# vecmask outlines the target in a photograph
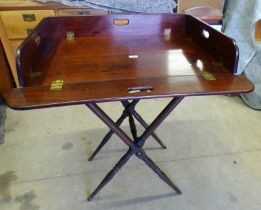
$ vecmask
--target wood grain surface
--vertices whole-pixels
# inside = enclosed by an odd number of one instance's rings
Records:
[[[7,99],[9,95],[12,91],[14,87],[14,81],[11,80],[11,73],[6,56],[4,52],[4,49],[1,40],[0,41],[0,97],[4,99],[5,100]]]
[[[124,15],[77,17],[52,17],[44,19],[31,35],[26,39],[18,50],[17,59],[17,67],[20,84],[23,88],[13,90],[7,101],[12,108],[19,109],[41,108],[45,107],[78,104],[96,101],[100,102],[139,98],[154,98],[179,96],[202,95],[249,92],[253,89],[253,84],[244,77],[235,75],[238,61],[238,48],[233,40],[191,16],[180,14],[159,14],[157,15]],[[62,81],[62,88],[55,90],[51,89],[52,83],[57,80]],[[124,22],[124,25],[116,25],[115,22]],[[68,31],[71,36],[67,39]]]

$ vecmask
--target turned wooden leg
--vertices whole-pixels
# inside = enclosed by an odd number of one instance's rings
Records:
[[[123,167],[133,154],[132,150],[130,149],[118,162],[114,167],[105,177],[95,190],[93,192],[87,199],[87,201],[91,201],[98,192],[112,179],[119,170]]]
[[[146,140],[157,128],[178,104],[182,101],[183,97],[174,98],[163,110],[147,128],[140,137],[137,138],[135,123],[132,115],[130,109],[128,113],[130,125],[133,137],[133,140],[114,122],[111,119],[107,114],[94,103],[90,103],[86,104],[108,127],[116,134],[117,134],[119,138],[129,146],[129,150],[119,161],[115,166],[105,177],[99,185],[87,199],[88,201],[92,200],[95,195],[105,186],[126,163],[130,158],[134,154],[153,170],[160,178],[174,190],[177,194],[181,194],[180,190],[154,162],[147,156],[142,148]]]
[[[163,181],[167,184],[178,194],[182,194],[181,190],[170,180],[166,174],[162,171],[161,170],[145,153],[144,151],[141,151],[135,154],[139,159],[140,159],[145,162],[145,164],[149,166]]]
[[[145,128],[143,129],[147,129],[148,127],[148,125],[138,113],[134,110],[133,115],[136,120]],[[157,135],[153,132],[151,135],[160,145],[163,149],[166,149],[167,148]]]
[[[134,118],[133,117],[131,113],[128,113],[129,117],[129,124],[132,135],[134,142],[136,142],[137,138],[137,131]]]
[[[96,155],[109,140],[113,134],[114,133],[111,129],[105,136],[102,140],[101,142],[97,148],[93,153],[88,160],[90,161],[94,160],[93,159]],[[120,126],[124,120],[128,115],[125,111],[121,116],[116,122],[117,125]]]
[[[129,111],[131,112],[131,113],[134,117],[144,128],[145,129],[149,128],[148,127],[148,125],[145,121],[135,110],[135,109]],[[163,149],[166,149],[167,148],[156,134],[153,132],[151,135],[160,145]],[[126,108],[129,104],[129,102],[127,101],[122,101],[123,106]]]
[[[110,139],[112,136],[114,132],[113,130],[110,130],[105,136],[102,140],[101,142],[93,153],[88,160],[91,161],[92,161],[97,154]],[[116,125],[119,126],[121,125],[125,118],[129,116],[129,111],[127,110],[131,108],[134,109],[134,108],[138,102],[140,100],[135,100],[131,102],[132,103],[127,102],[128,104],[125,108],[122,114],[118,120],[116,121]]]

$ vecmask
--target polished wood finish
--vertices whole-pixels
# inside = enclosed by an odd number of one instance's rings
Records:
[[[123,15],[79,17],[55,17],[45,18],[21,45],[17,52],[17,70],[21,88],[13,88],[5,97],[8,105],[15,109],[31,109],[80,104],[84,104],[110,128],[110,132],[106,135],[90,159],[90,161],[106,143],[114,132],[130,149],[121,158],[87,199],[89,201],[108,183],[127,162],[134,155],[144,162],[163,181],[173,189],[178,195],[182,192],[155,163],[150,159],[142,148],[149,136],[153,136],[164,149],[165,146],[154,132],[164,120],[182,100],[186,96],[206,95],[249,92],[253,89],[253,84],[247,80],[245,76],[235,76],[238,59],[238,50],[234,41],[191,16],[179,14],[175,15],[164,15]],[[169,97],[173,98],[158,116],[148,126],[135,110],[135,106],[140,99],[156,98]],[[125,108],[121,117],[115,123],[96,103],[108,101],[121,101]],[[127,135],[119,126],[126,117],[128,116],[132,138]],[[142,135],[138,136],[135,122],[135,118],[146,128]],[[56,88],[54,81],[58,81]]]
[[[14,80],[17,87],[19,86],[18,78],[16,69],[16,65],[13,52],[12,46],[10,45],[10,41],[8,39],[4,26],[1,16],[0,18],[0,38],[6,55],[9,65],[10,66],[13,77]]]
[[[0,97],[4,99],[5,100],[7,99],[9,95],[12,91],[14,87],[14,84],[12,80],[11,79],[11,73],[6,56],[4,52],[4,49],[0,39]]]
[[[249,92],[253,89],[253,85],[243,76],[235,76],[238,59],[238,50],[234,41],[200,21],[190,16],[179,14],[174,15],[167,14],[163,15],[123,15],[79,17],[55,17],[45,18],[30,36],[26,39],[18,50],[17,59],[17,67],[20,84],[23,88],[13,90],[8,99],[9,105],[16,109],[25,109],[67,105],[91,102],[100,102],[127,99],[168,97],[194,95],[202,95]],[[51,91],[50,86],[53,80],[63,80],[64,84],[61,91]],[[122,26],[114,25],[115,20],[128,20],[128,24]],[[74,31],[74,40],[66,40],[66,33]],[[204,75],[205,71],[215,79],[209,80]],[[202,35],[207,32],[209,37]]]
[[[225,36],[220,32],[214,29],[210,26],[197,20],[191,16],[188,16],[187,21],[187,28],[186,26],[187,33],[192,40],[196,43],[215,59],[216,67],[220,65],[229,70],[231,74],[236,74],[237,72],[239,54],[239,50],[234,40]]]
[[[64,85],[62,91],[50,91],[50,85],[45,85],[14,89],[8,99],[9,106],[15,109],[30,109],[57,106],[81,104],[94,101],[97,102],[116,101],[124,99],[153,98],[171,97],[179,95],[188,96],[204,95],[225,94],[231,94],[235,93],[248,92],[253,89],[253,85],[243,76],[221,75],[223,76],[216,76],[216,80],[210,81],[205,80],[202,76],[185,76],[154,78],[148,79],[111,81],[97,82],[69,83]],[[128,93],[128,87],[137,87],[140,86],[152,86],[154,91],[148,92]]]

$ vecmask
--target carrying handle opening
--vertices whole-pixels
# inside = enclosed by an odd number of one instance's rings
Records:
[[[114,19],[113,22],[113,24],[117,26],[121,26],[128,25],[129,24],[129,20],[127,19]]]
[[[135,87],[129,87],[128,90],[129,93],[133,93],[144,92],[149,92],[153,91],[153,88],[150,86],[139,86]]]

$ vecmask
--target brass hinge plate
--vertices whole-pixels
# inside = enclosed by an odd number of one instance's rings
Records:
[[[67,33],[66,31],[66,36],[67,40],[74,40],[75,39],[75,35],[73,31],[68,31]]]
[[[211,72],[206,71],[202,71],[201,74],[206,80],[216,80],[216,78],[214,77],[215,76],[210,73]]]
[[[63,80],[54,80],[51,85],[50,88],[51,91],[61,91],[63,87]]]

